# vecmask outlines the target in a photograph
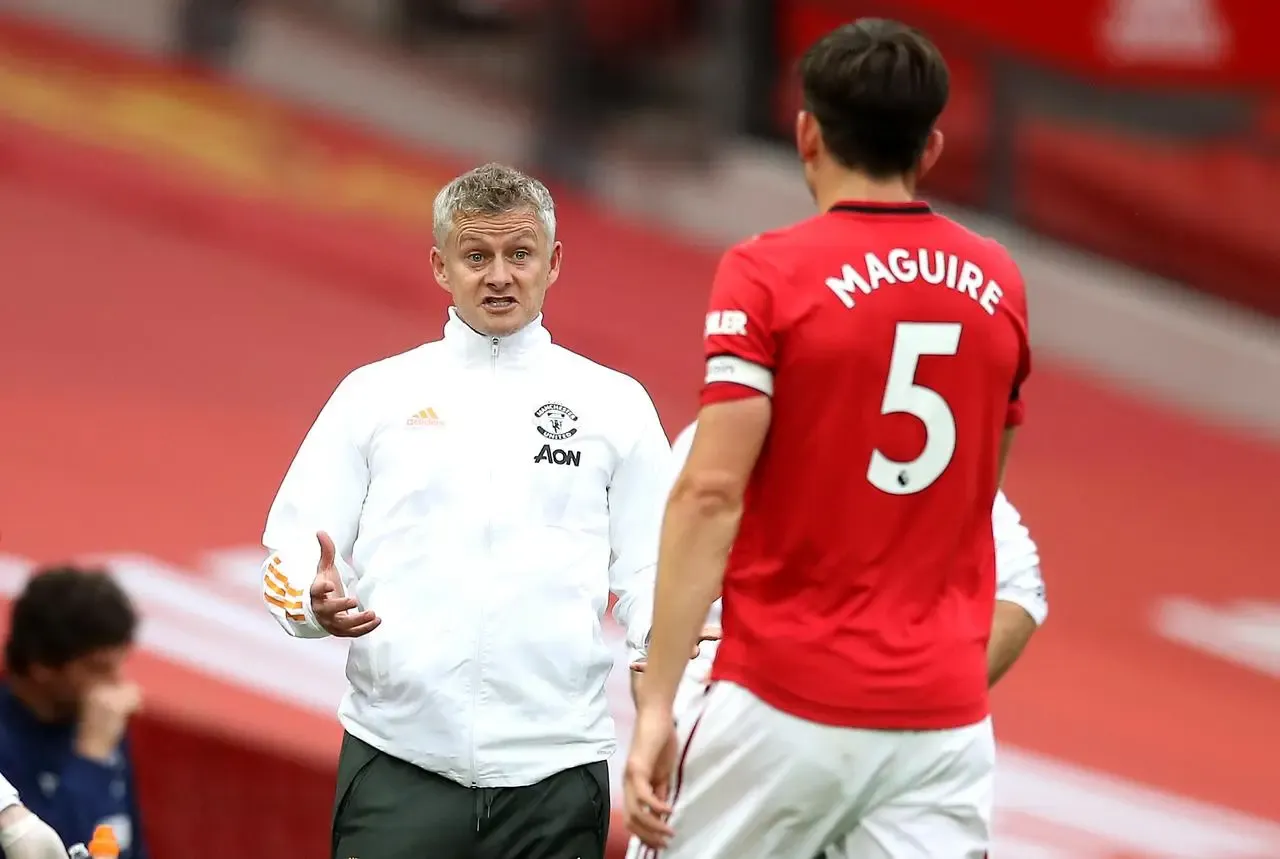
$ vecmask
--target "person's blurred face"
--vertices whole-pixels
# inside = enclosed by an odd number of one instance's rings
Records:
[[[61,719],[71,720],[77,716],[82,704],[90,689],[103,683],[117,683],[123,681],[123,669],[131,648],[124,647],[105,648],[86,654],[59,667],[32,665],[28,673],[28,678],[55,715]]]
[[[437,283],[451,294],[458,315],[473,329],[488,336],[506,336],[523,328],[541,312],[547,289],[558,278],[561,254],[561,243],[551,241],[540,218],[530,209],[491,215],[462,215],[457,218],[443,245],[431,248],[432,266]]]

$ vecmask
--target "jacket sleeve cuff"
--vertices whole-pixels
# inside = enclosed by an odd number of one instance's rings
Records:
[[[654,596],[654,565],[650,564],[628,574],[622,574],[616,560],[610,570],[612,591],[616,599],[611,612],[615,621],[625,630],[627,647],[632,661],[643,659],[647,651],[653,616]]]
[[[630,634],[627,637],[628,662],[641,662],[646,660],[650,636],[649,630],[647,629],[637,636]]]
[[[627,632],[627,643],[634,656],[633,660],[646,658],[651,637],[653,616],[653,600],[651,594],[644,594],[633,598],[628,615],[625,619]]]
[[[641,624],[633,622],[627,626],[627,633],[626,640],[629,662],[644,661],[647,657],[651,628],[650,621],[647,617]]]
[[[289,635],[299,638],[322,638],[328,635],[315,619],[307,587],[299,587],[290,569],[300,565],[290,562],[280,551],[272,551],[263,564],[263,598],[271,614]]]
[[[1042,577],[1038,565],[1020,575],[1017,580],[1003,584],[997,588],[995,597],[997,601],[1015,604],[1023,608],[1038,626],[1043,624],[1048,614],[1048,604]]]
[[[21,817],[0,830],[0,849],[4,855],[13,859],[66,859],[68,854],[59,836],[44,822],[30,811],[23,811]]]
[[[324,630],[315,617],[309,596],[303,598],[303,612],[304,620],[300,622],[292,620],[285,621],[291,626],[291,634],[299,638],[319,638],[328,637],[328,632]]]

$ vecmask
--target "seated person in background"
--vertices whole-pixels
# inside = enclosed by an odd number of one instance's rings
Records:
[[[8,859],[67,859],[67,853],[60,839],[52,829],[21,804],[17,792],[4,777],[0,774],[0,855]]]
[[[128,596],[106,572],[59,566],[36,573],[13,603],[5,652],[7,676],[0,684],[0,770],[19,792],[26,807],[53,828],[64,844],[89,841],[97,824],[110,825],[121,847],[121,859],[144,859],[147,855],[139,830],[132,770],[125,734],[129,718],[139,705],[139,690],[123,678],[122,668],[134,642],[138,618]]]

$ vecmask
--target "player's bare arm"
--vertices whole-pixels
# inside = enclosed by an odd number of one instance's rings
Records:
[[[656,588],[655,615],[642,705],[669,707],[712,602],[720,595],[725,564],[738,527],[745,490],[771,422],[771,400],[762,395],[704,406],[699,415],[699,429],[688,460],[672,490],[663,523]]]
[[[632,747],[626,769],[625,813],[629,829],[647,844],[664,847],[673,833],[665,818],[671,811],[666,790],[676,761],[672,709],[677,688],[712,603],[721,593],[725,565],[741,519],[744,493],[769,428],[772,412],[769,397],[755,395],[704,406],[699,415],[699,428],[689,458],[672,488],[661,531],[653,623],[645,681],[638,688],[637,713]]]
[[[1034,618],[1021,606],[1013,602],[997,601],[995,606],[991,636],[988,646],[988,673],[989,685],[994,686],[1018,660],[1038,627]]]

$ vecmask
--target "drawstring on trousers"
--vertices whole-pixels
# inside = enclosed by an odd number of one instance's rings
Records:
[[[475,788],[475,809],[476,829],[477,833],[481,831],[481,820],[488,820],[491,816],[493,801],[498,789],[496,788]]]

